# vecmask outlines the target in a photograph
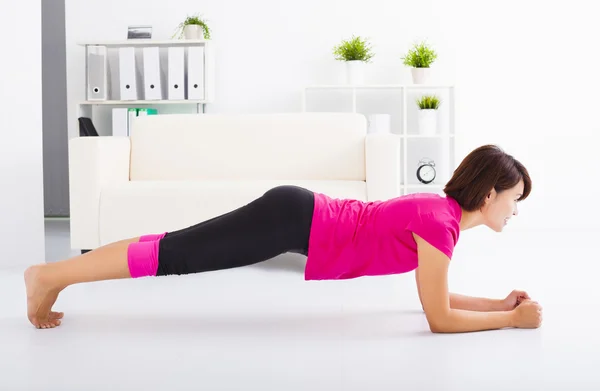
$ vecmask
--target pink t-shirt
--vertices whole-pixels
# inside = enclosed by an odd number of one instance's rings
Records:
[[[320,193],[315,193],[314,211],[309,241],[309,248],[304,280],[349,279],[364,276],[371,276],[404,273],[416,269],[418,265],[417,248],[413,232],[451,258],[460,233],[461,208],[455,199],[432,193],[409,194],[384,201],[367,202],[350,199],[335,199]]]

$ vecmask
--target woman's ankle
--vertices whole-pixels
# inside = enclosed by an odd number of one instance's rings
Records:
[[[58,262],[56,263],[48,263],[41,265],[40,276],[44,284],[52,290],[62,291],[64,289],[70,284],[65,277],[69,276],[61,267],[60,263]]]

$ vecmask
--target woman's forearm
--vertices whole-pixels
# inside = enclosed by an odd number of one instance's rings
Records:
[[[433,333],[454,333],[480,331],[500,329],[508,327],[514,327],[513,320],[513,312],[509,311],[499,311],[483,312],[455,309],[450,309],[446,316],[434,323],[430,322],[430,328]]]
[[[485,298],[475,297],[468,296],[454,293],[450,293],[450,308],[454,309],[474,311],[480,311],[484,312],[495,311],[504,311],[505,309],[502,300]]]

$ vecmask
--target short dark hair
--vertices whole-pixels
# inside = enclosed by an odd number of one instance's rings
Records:
[[[523,179],[524,189],[519,201],[526,199],[530,193],[532,184],[528,171],[520,162],[497,146],[488,144],[476,148],[465,157],[454,172],[452,177],[445,186],[444,191],[446,195],[455,199],[465,211],[474,211],[480,209],[484,204],[485,198],[493,188],[499,193],[515,186]]]

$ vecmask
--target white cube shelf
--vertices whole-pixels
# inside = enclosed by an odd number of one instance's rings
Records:
[[[361,113],[367,116],[373,114],[390,114],[390,131],[400,137],[401,147],[401,175],[402,193],[429,192],[443,194],[443,188],[455,169],[456,155],[455,112],[455,87],[451,85],[404,84],[376,85],[345,85],[318,85],[306,87],[302,91],[302,111],[339,112]],[[415,100],[422,95],[437,95],[441,101],[437,118],[438,128],[436,135],[420,135],[418,128],[418,107]],[[431,184],[420,183],[416,174],[419,161],[425,157],[435,161],[436,177]]]

